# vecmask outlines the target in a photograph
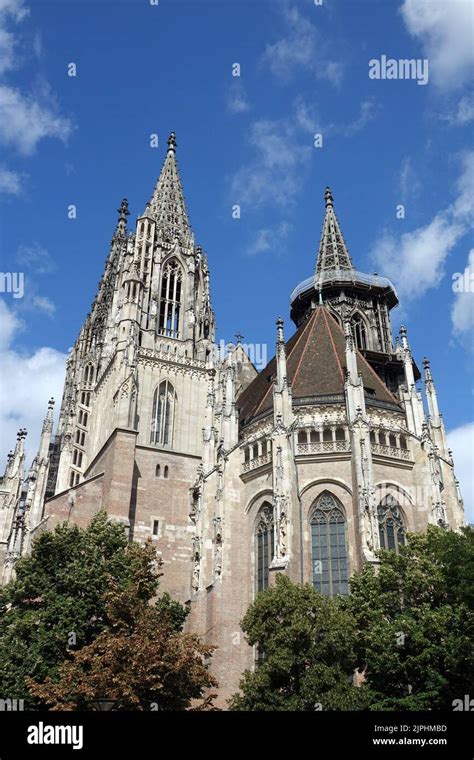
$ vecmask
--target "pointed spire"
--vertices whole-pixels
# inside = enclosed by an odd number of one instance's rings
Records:
[[[283,320],[280,316],[276,321],[277,330],[276,351],[277,371],[276,386],[278,391],[280,391],[287,385],[287,374],[286,353],[283,329],[284,324]]]
[[[403,358],[405,373],[405,379],[408,393],[415,389],[415,379],[414,375],[411,350],[408,341],[406,328],[402,325],[399,330],[400,334],[400,340],[403,353]]]
[[[47,459],[49,455],[49,448],[53,426],[53,413],[55,401],[54,398],[50,398],[48,405],[47,412],[43,422],[40,444],[37,457],[38,456],[39,461]]]
[[[423,365],[425,372],[425,388],[427,401],[431,424],[437,427],[440,425],[440,416],[436,391],[432,375],[431,373],[430,362],[428,358],[424,356]]]
[[[128,206],[128,202],[126,198],[123,198],[120,207],[118,211],[119,216],[115,234],[116,237],[125,237],[127,230],[127,218],[130,214]]]
[[[167,142],[168,148],[164,163],[154,191],[146,210],[146,214],[155,220],[158,228],[162,234],[164,241],[171,244],[176,238],[182,243],[188,242],[191,231],[186,209],[183,191],[179,174],[176,156],[176,149],[177,145],[175,132],[171,132],[170,136]]]
[[[334,202],[332,193],[329,187],[326,187],[325,194],[325,208],[326,208],[316,266],[316,277],[323,274],[337,270],[350,270],[354,268],[336,215],[334,209]]]

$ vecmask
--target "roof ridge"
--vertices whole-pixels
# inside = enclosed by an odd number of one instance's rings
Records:
[[[254,414],[256,415],[259,409],[263,404],[272,388],[272,384],[269,384],[269,386],[255,410]],[[288,360],[299,341],[300,340],[295,340],[295,341],[285,359]],[[308,327],[311,321],[311,317],[303,327],[301,332],[300,339]],[[275,354],[271,361],[276,360],[276,356]],[[295,333],[289,340],[288,342],[297,334]],[[285,345],[285,352],[286,350],[286,343]]]
[[[343,382],[345,382],[345,376],[340,362],[339,357],[334,341],[329,324],[327,320],[327,316],[326,311],[328,310],[324,310],[324,315],[325,321],[328,331],[333,349],[341,375]],[[339,327],[334,319],[333,321],[335,326]],[[320,307],[323,308],[325,307]]]
[[[356,350],[356,354],[357,358],[360,357],[376,380],[380,382],[384,387],[397,405],[399,404],[399,401],[391,391],[386,384],[375,371],[370,364],[365,358],[361,352],[357,347]]]
[[[374,377],[386,390],[395,403],[399,405],[399,401],[390,390],[386,384],[375,371],[368,361],[365,358],[358,347],[356,345],[356,355],[357,359],[361,359],[370,372]],[[340,332],[345,339],[344,333],[340,325],[334,320],[334,325]],[[337,359],[340,365],[339,359],[336,352]],[[329,331],[331,335],[331,331],[329,330]],[[332,334],[331,339],[332,341]]]
[[[312,320],[312,324],[307,336],[302,350],[301,355],[296,368],[293,378],[292,385],[295,384],[296,379],[304,356],[306,348],[316,323],[319,311],[317,308],[308,321],[308,326]]]

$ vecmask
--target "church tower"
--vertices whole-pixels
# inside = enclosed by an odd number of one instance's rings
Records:
[[[361,352],[390,390],[396,392],[403,381],[403,365],[394,354],[390,317],[390,312],[399,302],[394,286],[388,279],[377,274],[368,274],[357,271],[354,267],[335,212],[332,191],[327,187],[325,193],[325,213],[314,275],[298,285],[291,295],[291,317],[298,327],[316,303],[323,302],[342,327],[345,321],[349,319],[356,347]],[[414,366],[415,380],[420,379],[420,371]]]
[[[120,204],[118,221],[96,297],[68,358],[66,379],[57,433],[52,451],[46,508],[48,527],[65,518],[85,524],[102,504],[111,516],[125,524],[131,538],[153,537],[162,555],[181,569],[169,575],[171,588],[183,599],[188,594],[190,546],[187,533],[189,518],[189,488],[202,455],[208,385],[213,375],[215,324],[210,298],[209,272],[206,254],[195,242],[188,218],[176,157],[176,135],[171,132],[164,164],[150,199],[132,231],[127,230],[129,207],[126,198]]]

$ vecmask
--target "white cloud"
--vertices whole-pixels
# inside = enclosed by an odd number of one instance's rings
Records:
[[[321,133],[323,138],[335,136],[340,136],[348,138],[363,130],[367,124],[375,118],[378,112],[378,108],[374,100],[368,99],[361,101],[357,115],[339,124],[332,122],[324,123],[314,104],[306,101],[299,95],[295,100],[295,119],[297,124],[305,131],[311,134]]]
[[[250,108],[250,106],[244,85],[239,78],[234,77],[227,94],[227,108],[229,112],[234,114],[247,112]]]
[[[51,316],[55,313],[56,309],[55,305],[48,297],[42,296],[33,296],[32,303],[32,307],[43,312],[49,316]]]
[[[21,174],[18,172],[12,171],[4,167],[0,166],[0,193],[17,196],[21,194],[23,190],[25,175]]]
[[[399,175],[399,187],[402,200],[405,200],[418,194],[421,188],[421,183],[413,167],[411,158],[408,156],[403,159]]]
[[[276,229],[267,228],[259,229],[253,242],[247,247],[247,255],[255,255],[266,252],[279,253],[281,250],[283,241],[286,240],[291,229],[291,225],[287,221],[282,221]]]
[[[4,85],[0,87],[0,142],[15,148],[23,155],[31,155],[35,150],[39,141],[47,137],[60,139],[65,142],[71,133],[72,125],[69,120],[59,115],[53,99],[48,92],[44,92],[39,99],[22,94],[19,90]]]
[[[469,254],[467,263],[459,283],[451,313],[452,322],[455,335],[461,338],[467,338],[469,349],[474,350],[474,247]],[[457,286],[453,282],[453,288]]]
[[[411,0],[404,0],[401,10],[402,16],[409,33],[420,41],[429,60],[430,77],[439,87],[455,89],[462,86],[472,75],[472,69],[474,62],[474,49],[472,32],[473,26],[473,6],[471,0]]]
[[[450,125],[459,126],[463,126],[474,120],[474,95],[463,95],[458,102],[455,110],[451,113],[447,115],[445,114],[441,115],[441,119]]]
[[[406,301],[418,299],[428,290],[438,285],[445,273],[444,265],[447,256],[465,232],[465,228],[460,224],[452,223],[448,215],[440,213],[430,223],[411,232],[405,233],[399,237],[387,233],[375,243],[372,253],[372,257],[376,263],[379,271],[393,279],[399,295]]]
[[[456,188],[458,192],[458,196],[453,204],[452,211],[456,219],[460,219],[473,222],[474,218],[474,151],[464,151],[461,157],[461,161],[463,169],[459,177],[456,182]]]
[[[342,134],[346,137],[349,137],[363,130],[367,124],[375,118],[378,110],[376,104],[371,100],[365,100],[361,102],[359,109],[359,113],[357,117],[346,125],[336,129],[336,133],[338,132]]]
[[[459,479],[461,491],[463,497],[467,521],[474,524],[474,423],[468,423],[455,429],[448,433],[448,443],[453,452],[456,476]]]
[[[14,335],[21,331],[23,328],[23,323],[14,312],[8,309],[4,302],[0,299],[0,352],[8,348],[12,341]],[[1,378],[1,372],[0,374],[0,380]]]
[[[325,79],[335,85],[339,85],[343,74],[342,62],[326,59],[329,47],[312,22],[301,14],[297,7],[291,7],[285,6],[282,10],[285,32],[284,36],[275,43],[267,44],[261,60],[280,79],[288,81],[301,69],[308,70],[318,79]]]
[[[292,203],[301,187],[301,178],[307,170],[308,159],[312,149],[306,140],[306,144],[298,140],[298,131],[294,120],[289,119],[281,120],[258,120],[250,126],[249,142],[253,149],[253,155],[236,173],[231,181],[231,197],[233,203],[246,204],[254,208],[270,203],[285,206]]]
[[[16,257],[19,264],[23,267],[25,267],[35,274],[50,274],[56,270],[56,266],[48,250],[43,247],[40,243],[36,242],[28,245],[23,244],[19,245]]]
[[[339,135],[350,137],[362,129],[375,115],[377,111],[375,104],[369,100],[361,102],[358,113],[353,120],[340,125],[332,123],[324,124],[313,103],[309,104],[300,96],[295,99],[291,116],[278,120],[260,119],[251,124],[247,140],[254,151],[230,180],[231,199],[233,204],[246,204],[254,209],[270,203],[282,206],[291,205],[302,188],[312,154],[315,149],[312,137],[319,132],[323,135],[323,139],[328,136]],[[302,132],[312,136],[309,140]]]
[[[14,33],[9,28],[10,22],[18,23],[28,14],[28,10],[25,6],[22,0],[0,0],[0,75],[14,68],[17,63],[16,56],[16,52],[18,41]]]
[[[13,148],[23,155],[28,156],[34,152],[39,142],[46,138],[57,138],[65,142],[73,130],[71,121],[61,115],[48,84],[43,81],[31,92],[11,86],[5,79],[6,74],[24,62],[24,56],[40,55],[40,37],[36,34],[32,44],[25,45],[16,27],[29,12],[22,0],[0,0],[0,76],[2,80],[0,87],[0,144]],[[0,191],[18,195],[21,190],[21,176],[16,172],[3,169],[0,175]]]
[[[3,469],[8,451],[14,446],[17,430],[21,427],[26,427],[28,431],[27,444],[27,466],[35,454],[38,445],[42,422],[46,412],[48,399],[52,396],[56,398],[58,408],[61,400],[65,371],[66,355],[50,347],[42,347],[32,351],[24,351],[14,347],[14,341],[22,327],[22,323],[5,302],[0,300],[0,365],[3,369],[0,373],[0,428],[1,432],[0,445],[0,470]]]
[[[403,233],[399,236],[386,232],[373,245],[371,256],[377,266],[378,270],[393,279],[399,293],[406,302],[420,298],[431,288],[436,287],[444,276],[446,259],[451,251],[467,232],[474,213],[474,152],[466,152],[462,157],[463,169],[456,183],[458,194],[455,200],[448,208],[437,213],[429,223],[410,232]]]

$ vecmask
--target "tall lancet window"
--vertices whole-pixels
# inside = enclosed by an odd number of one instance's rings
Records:
[[[159,319],[158,328],[159,334],[175,338],[179,337],[180,331],[181,306],[182,294],[182,270],[177,261],[173,259],[166,263],[162,273],[160,303]]]
[[[317,500],[311,519],[313,582],[313,587],[326,596],[343,595],[348,595],[348,558],[346,534],[346,520],[341,506],[334,496],[328,492],[323,492]]]
[[[164,446],[171,446],[173,439],[173,433],[176,404],[176,394],[172,384],[167,380],[163,380],[155,390],[153,402],[153,413],[151,429],[151,443]]]
[[[353,335],[357,348],[363,350],[368,348],[367,331],[365,323],[361,315],[356,313],[352,319],[352,325]]]
[[[269,583],[269,567],[273,559],[275,535],[274,522],[274,513],[272,505],[265,501],[260,511],[258,517],[255,537],[256,569],[256,589],[258,593],[268,587]]]
[[[405,544],[405,529],[398,503],[390,493],[382,500],[377,509],[378,517],[380,544],[380,548],[393,550],[398,553],[400,546]]]

